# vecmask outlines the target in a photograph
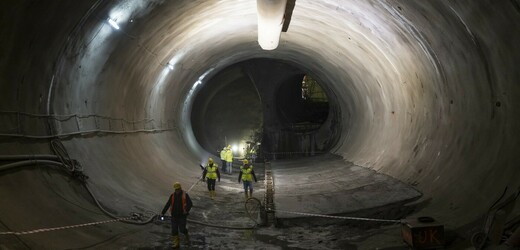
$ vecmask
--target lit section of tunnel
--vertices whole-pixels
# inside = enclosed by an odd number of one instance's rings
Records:
[[[200,175],[198,165],[210,156],[218,157],[216,151],[224,142],[209,138],[203,143],[197,140],[193,122],[200,124],[205,119],[192,111],[208,112],[196,100],[203,88],[209,88],[207,95],[217,94],[219,82],[214,77],[232,65],[243,63],[257,91],[274,92],[269,86],[290,73],[275,63],[286,64],[319,80],[331,101],[328,118],[316,133],[312,148],[338,155],[355,164],[393,177],[416,187],[427,204],[420,212],[433,216],[452,228],[460,228],[479,219],[507,186],[507,196],[518,192],[520,171],[518,167],[519,87],[520,75],[516,69],[520,57],[518,24],[520,17],[518,1],[486,2],[462,1],[312,1],[296,0],[287,31],[282,33],[279,47],[272,51],[262,51],[257,42],[257,17],[255,1],[118,1],[42,2],[22,1],[7,4],[8,8],[2,8],[3,25],[1,85],[2,137],[0,147],[5,154],[48,154],[52,151],[44,136],[68,135],[61,138],[70,155],[81,163],[99,200],[119,214],[161,207],[173,180],[181,180],[188,186]],[[60,207],[51,191],[43,191],[41,196],[24,202],[32,188],[45,190],[45,181],[66,182],[65,177],[45,176],[31,170],[11,171],[1,176],[3,200],[9,201],[10,206],[2,206],[2,224],[11,230],[37,228],[49,222],[20,219],[21,215],[35,213],[35,205],[45,204],[45,212]],[[241,101],[228,107],[226,120],[212,119],[216,126],[224,127],[224,123],[243,124],[243,112],[264,112],[262,119],[250,121],[267,127],[278,122],[270,113],[275,111],[272,93],[265,96],[259,95],[260,105],[247,109]],[[23,240],[26,247],[55,246],[80,247],[72,242],[84,235],[76,232],[62,233],[68,237],[51,244],[35,235]],[[100,219],[102,215],[79,214],[68,208],[52,220],[73,223],[79,220]],[[85,194],[73,187],[68,195],[78,193],[86,198],[76,202],[95,210]],[[87,233],[94,239],[104,233],[93,230]],[[245,125],[234,127],[243,132],[252,128]],[[73,119],[59,119],[59,115],[76,115]],[[323,169],[318,167],[310,176],[318,176]],[[30,114],[48,115],[44,119]],[[238,76],[231,73],[226,79]],[[511,216],[518,215],[518,207]],[[116,29],[109,20],[118,24]]]

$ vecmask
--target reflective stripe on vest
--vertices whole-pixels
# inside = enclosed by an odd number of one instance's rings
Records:
[[[182,192],[182,204],[183,212],[186,213],[187,213],[186,195],[186,194],[183,190]],[[174,199],[175,201],[174,196],[175,198],[174,194],[175,194],[174,192],[171,196],[171,202],[170,213],[173,213],[174,203]]]
[[[208,165],[206,169],[207,169],[206,177],[209,179],[217,179],[217,172],[216,174],[217,169],[217,165],[215,164],[213,164],[213,167],[212,167]]]
[[[253,171],[253,167],[251,165],[249,168],[245,168],[242,166],[241,165],[240,169],[242,172],[242,180],[245,181],[252,181],[252,176],[251,172]]]

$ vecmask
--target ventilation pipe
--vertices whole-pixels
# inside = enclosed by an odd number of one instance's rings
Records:
[[[287,0],[257,0],[258,29],[258,42],[263,50],[273,50],[278,47],[281,31],[283,26],[285,9],[286,8]]]

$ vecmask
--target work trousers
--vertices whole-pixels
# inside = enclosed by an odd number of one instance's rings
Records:
[[[207,186],[209,191],[215,191],[215,189],[216,179],[211,179],[207,178]]]
[[[232,164],[234,163],[230,162],[227,162],[227,173],[231,174],[232,172]]]
[[[248,188],[249,190],[252,194],[253,190],[253,186],[252,181],[243,181],[243,186],[246,193],[247,195]]]
[[[226,164],[227,164],[225,160],[223,159],[221,159],[221,164],[223,173],[224,172],[226,172]]]
[[[171,219],[172,231],[172,236],[177,236],[179,233],[179,231],[184,234],[188,234],[188,231],[186,227],[187,219],[187,217],[186,216],[174,217],[172,215]]]

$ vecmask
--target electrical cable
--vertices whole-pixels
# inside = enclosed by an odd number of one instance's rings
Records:
[[[386,222],[397,223],[401,223],[402,221],[403,220],[398,220],[380,219],[368,218],[360,217],[356,217],[336,216],[331,215],[319,214],[307,213],[290,211],[280,210],[267,210],[269,211],[292,214],[309,216],[314,217],[330,218],[337,219],[351,220],[364,221]]]
[[[42,136],[34,135],[12,134],[6,134],[0,133],[0,137],[17,137],[21,138],[40,139],[53,139],[63,137],[78,135],[85,135],[98,133],[115,134],[126,134],[143,132],[150,133],[162,132],[166,131],[170,131],[175,130],[172,128],[170,129],[145,129],[126,131],[122,131],[100,130],[99,129],[93,130],[89,130],[74,132],[66,133],[51,135],[40,135]]]
[[[49,165],[62,167],[67,168],[63,163],[57,161],[45,160],[23,160],[25,161],[20,161],[3,165],[0,166],[0,172],[15,168],[24,167],[22,166],[41,165]]]
[[[189,193],[199,182],[203,180],[203,176],[201,175],[197,181],[193,184],[192,185],[186,192]]]
[[[71,160],[69,154],[60,140],[51,140],[51,146],[53,150],[58,156],[65,166],[70,165],[67,169],[72,172],[77,171],[82,171],[82,168],[78,167],[77,161]],[[86,181],[81,182],[85,188],[96,204],[103,213],[111,218],[119,220],[121,218],[107,211],[100,203],[89,187]],[[154,220],[157,215],[155,214],[148,219],[148,220],[140,222],[125,220],[120,220],[121,222],[129,224],[142,225],[148,224]],[[133,218],[137,220],[141,220],[141,214],[137,213],[132,213]]]
[[[15,168],[26,166],[37,165],[50,165],[63,167],[70,171],[70,169],[60,162],[45,160],[27,160],[8,164],[0,166],[0,172]],[[83,184],[83,185],[93,199],[96,204],[104,214],[114,219],[121,219],[121,217],[116,216],[109,212],[105,209],[103,207],[99,202],[86,183]],[[123,222],[130,224],[142,225],[147,224],[153,221],[157,215],[155,214],[148,219],[148,220],[141,222],[127,221],[123,220]],[[137,213],[133,213],[134,219],[140,219],[140,215]]]
[[[51,231],[67,229],[83,227],[88,226],[96,225],[114,222],[128,220],[133,219],[132,217],[128,217],[126,218],[121,218],[109,220],[93,222],[80,224],[65,226],[48,228],[44,228],[26,231],[14,232],[15,231],[4,232],[0,232],[0,235],[18,235],[16,236],[38,233],[47,232]]]
[[[55,190],[55,189],[53,184],[49,182],[49,179],[43,174],[45,173],[41,167],[40,170],[40,174],[44,184],[46,185],[48,189],[58,197],[72,205],[73,205],[77,207],[93,214],[100,215],[105,215],[97,208],[96,210],[92,210],[81,204],[79,204],[66,197],[61,193]]]
[[[65,165],[63,166],[67,166],[69,171],[73,171],[76,170],[75,164],[71,159],[67,151],[64,146],[61,142],[60,140],[51,140],[51,147],[54,152],[58,157],[60,161]]]
[[[114,219],[119,219],[122,217],[119,217],[107,211],[100,203],[86,183],[85,182],[84,186],[96,204],[100,209],[106,215]],[[130,221],[121,221],[121,222],[129,224],[140,225],[144,225],[149,223],[153,221],[157,216],[157,214],[155,214],[149,218],[145,221],[140,222]],[[134,219],[139,220],[141,219],[141,215],[138,213],[132,213]]]
[[[0,161],[12,161],[31,160],[50,160],[57,161],[59,160],[58,156],[54,155],[48,155],[42,154],[40,155],[0,155]]]

